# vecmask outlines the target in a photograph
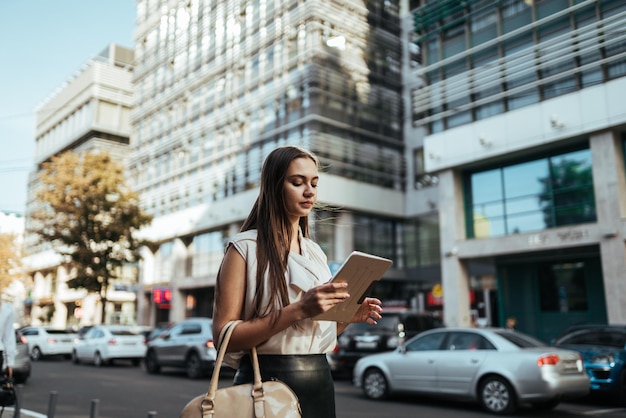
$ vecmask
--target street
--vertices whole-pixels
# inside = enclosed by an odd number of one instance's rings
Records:
[[[181,372],[165,370],[160,375],[148,375],[142,367],[132,367],[128,362],[100,368],[86,364],[74,365],[70,361],[61,359],[46,359],[33,363],[33,373],[30,380],[22,387],[22,408],[46,415],[51,407],[51,399],[56,399],[52,406],[55,418],[89,418],[93,400],[97,399],[97,418],[137,418],[148,417],[151,411],[157,412],[156,417],[176,418],[183,406],[193,397],[207,391],[209,379],[189,380]],[[399,418],[420,416],[441,418],[480,417],[486,416],[479,406],[471,403],[413,397],[398,397],[386,402],[368,401],[348,380],[338,380],[336,384],[337,418],[362,418],[388,416]],[[587,402],[583,403],[563,403],[553,411],[540,412],[527,408],[521,408],[515,417],[577,417],[581,416],[626,417],[626,409],[612,406]],[[220,385],[227,386],[232,378],[232,373],[225,373]]]

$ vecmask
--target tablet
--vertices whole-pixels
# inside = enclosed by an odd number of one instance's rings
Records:
[[[336,305],[331,309],[312,318],[316,320],[325,320],[341,322],[349,322],[357,311],[361,303],[375,285],[392,264],[391,260],[362,252],[354,251],[348,257],[334,275],[330,281],[344,282],[348,283],[347,291],[351,296],[345,301]]]

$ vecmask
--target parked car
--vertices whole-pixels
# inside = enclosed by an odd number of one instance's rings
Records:
[[[15,332],[17,351],[15,359],[15,363],[13,369],[13,374],[14,382],[18,384],[24,384],[29,378],[31,374],[31,362],[28,342],[18,329]]]
[[[74,339],[77,334],[65,329],[58,329],[42,326],[28,326],[20,329],[21,334],[25,337],[28,342],[31,359],[35,361],[39,360],[47,356],[63,356],[70,359]]]
[[[361,358],[355,366],[353,382],[356,386],[361,387],[366,397],[377,400],[398,392],[417,393],[425,395],[448,397],[479,402],[487,412],[497,414],[513,414],[521,403],[528,403],[538,409],[547,410],[556,407],[561,400],[586,396],[589,391],[589,378],[586,374],[581,356],[578,352],[549,346],[534,338],[519,332],[496,328],[439,328],[421,333],[391,352],[375,354]]]
[[[613,397],[626,406],[626,325],[608,325],[590,324],[585,326],[578,325],[556,339],[553,345],[560,347],[577,351],[582,355],[586,370],[590,378],[590,388],[591,394],[606,395]]]
[[[390,351],[394,349],[407,339],[412,337],[423,331],[444,326],[440,318],[428,314],[411,311],[397,311],[383,314],[383,318],[379,320],[377,325],[371,325],[367,323],[351,323],[338,338],[338,343],[333,352],[327,356],[333,376],[337,378],[342,377],[351,377],[354,366],[358,359],[366,355],[386,351]]]
[[[168,329],[171,324],[172,323],[165,322],[167,323],[162,323],[158,324],[152,328],[147,329],[143,331],[144,339],[146,344],[150,341],[158,337],[164,333]]]
[[[87,330],[85,334],[76,338],[72,351],[72,360],[75,365],[81,362],[91,362],[97,367],[109,364],[117,360],[126,360],[131,362],[134,366],[138,366],[145,355],[146,351],[146,347],[143,334],[134,327],[123,325],[96,325]]]
[[[145,364],[147,372],[152,374],[157,373],[164,367],[171,367],[184,369],[188,377],[194,379],[208,375],[214,367],[217,353],[213,343],[212,324],[212,318],[189,318],[172,324],[166,331],[156,338],[149,341],[145,358]]]

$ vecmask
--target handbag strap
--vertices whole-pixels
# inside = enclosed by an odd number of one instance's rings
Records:
[[[215,408],[214,401],[219,382],[220,372],[223,360],[226,353],[229,341],[235,328],[243,320],[235,320],[227,323],[220,332],[218,339],[219,348],[207,394],[201,404],[203,417],[211,416],[211,411]],[[252,347],[250,355],[253,367],[254,379],[252,395],[254,399],[254,403],[255,417],[260,418],[265,417],[264,408],[264,395],[256,347]]]

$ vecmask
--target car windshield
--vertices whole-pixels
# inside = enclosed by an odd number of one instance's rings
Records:
[[[520,348],[537,347],[544,347],[548,345],[535,338],[525,334],[518,332],[513,332],[505,330],[500,331],[495,331],[497,335],[501,336]]]
[[[624,348],[626,345],[626,333],[620,332],[613,332],[589,330],[578,331],[562,338],[557,344],[569,344],[592,345],[599,345],[616,348]]]

